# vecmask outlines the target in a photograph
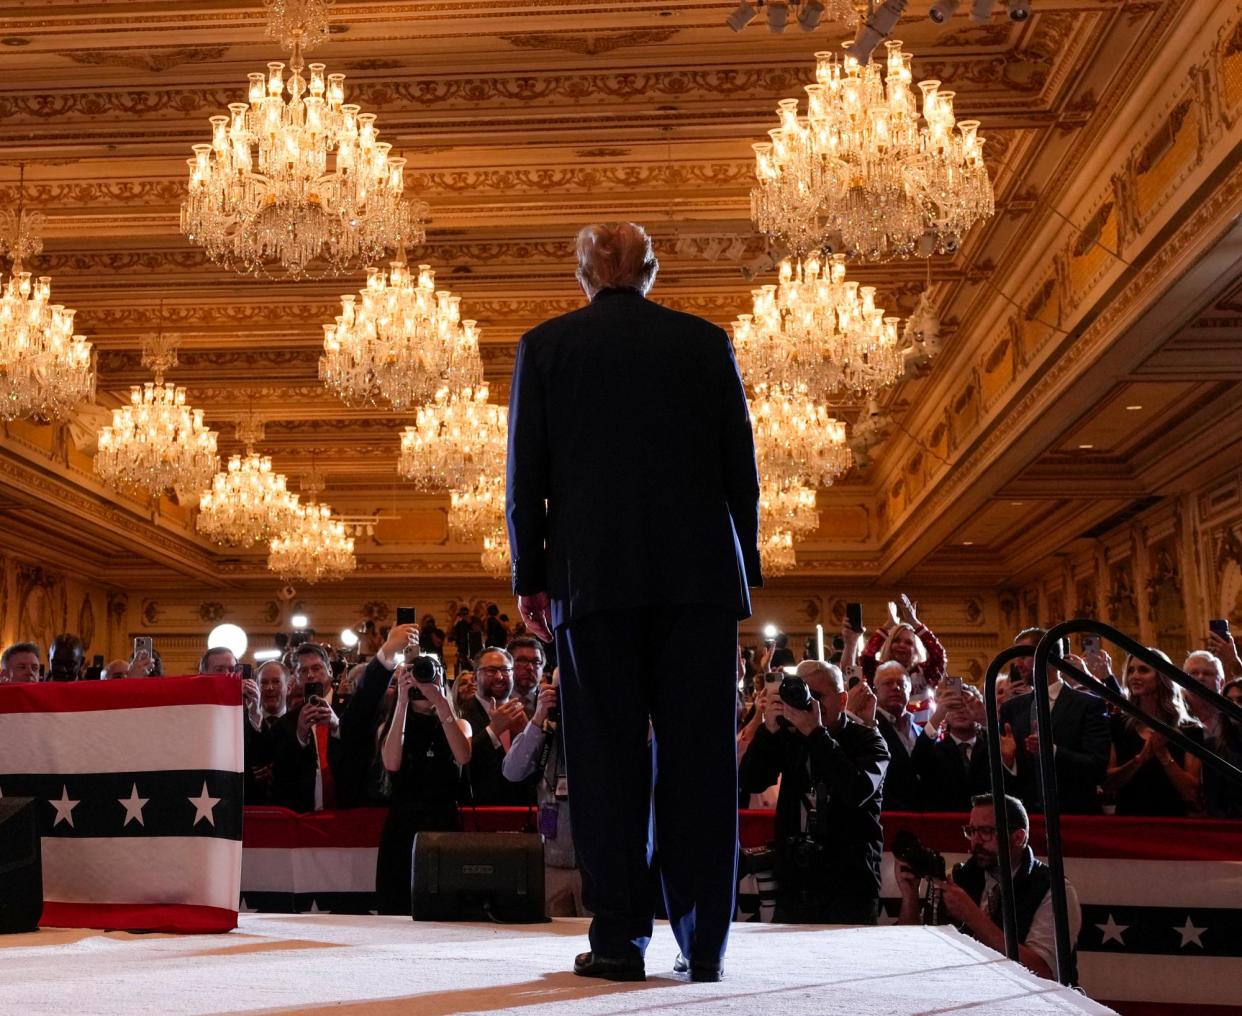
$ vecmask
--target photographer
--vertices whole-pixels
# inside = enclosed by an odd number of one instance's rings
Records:
[[[396,669],[397,691],[383,737],[381,753],[384,769],[392,778],[391,804],[382,834],[377,861],[376,884],[380,913],[409,915],[411,902],[411,849],[416,832],[428,830],[447,831],[458,829],[458,792],[462,768],[471,762],[470,724],[457,718],[445,693],[443,668],[437,657],[419,655]]]
[[[873,924],[877,921],[882,843],[880,819],[881,791],[890,755],[879,733],[845,714],[847,696],[841,671],[834,665],[806,660],[781,683],[767,685],[759,700],[764,719],[741,761],[740,780],[743,792],[761,792],[781,778],[776,814],[776,874],[778,883],[775,920],[786,923]]]
[[[538,773],[537,798],[539,809],[539,831],[544,842],[546,903],[548,916],[586,916],[582,901],[581,875],[578,870],[572,840],[567,779],[560,725],[559,692],[556,684],[560,673],[554,672],[550,679],[539,686],[534,714],[530,723],[512,742],[510,750],[503,760],[502,769],[505,778],[515,783],[527,782]]]
[[[991,794],[974,796],[967,826],[962,829],[970,844],[970,858],[954,867],[950,879],[929,878],[929,895],[942,894],[944,912],[960,929],[996,951],[1004,953],[995,815]],[[1026,809],[1017,798],[1007,795],[1003,798],[1009,829],[1020,963],[1039,976],[1054,979],[1055,939],[1050,892],[1051,875],[1048,866],[1037,859],[1029,845],[1029,820]],[[920,887],[924,872],[915,873],[907,862],[895,861],[895,873],[902,900],[898,924],[924,924]],[[1072,885],[1066,884],[1071,943],[1077,941],[1081,923],[1081,909]]]

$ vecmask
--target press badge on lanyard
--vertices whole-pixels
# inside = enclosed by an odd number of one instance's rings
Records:
[[[540,806],[538,817],[538,828],[540,835],[547,839],[555,839],[557,835],[559,809],[555,801],[548,801]]]

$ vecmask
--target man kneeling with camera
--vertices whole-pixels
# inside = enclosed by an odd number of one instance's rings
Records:
[[[969,820],[963,831],[970,843],[970,858],[954,866],[949,879],[944,879],[944,858],[918,843],[912,835],[899,833],[894,848],[896,878],[901,895],[901,909],[897,924],[941,923],[938,915],[942,909],[959,929],[999,952],[1004,952],[996,822],[991,793],[973,796]],[[1004,802],[1009,830],[1020,963],[1038,975],[1053,980],[1055,947],[1049,866],[1035,858],[1029,843],[1029,817],[1021,801],[1006,794]],[[1071,942],[1076,942],[1081,925],[1081,909],[1072,885],[1066,885]],[[926,904],[920,897],[920,886],[925,877],[929,883]]]
[[[807,660],[777,683],[768,683],[759,699],[764,719],[740,763],[740,779],[743,792],[761,792],[781,780],[776,812],[775,874],[778,883],[774,919],[782,923],[873,924],[877,921],[880,880],[879,864],[883,846],[880,819],[881,790],[890,755],[881,734],[846,713],[846,692],[841,671],[832,664]]]

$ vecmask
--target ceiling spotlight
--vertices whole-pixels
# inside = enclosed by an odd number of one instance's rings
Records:
[[[974,0],[971,18],[977,23],[987,23],[990,19],[995,0]]]
[[[748,280],[752,280],[758,276],[764,274],[776,265],[776,261],[771,253],[764,253],[755,259],[741,266],[741,274]]]
[[[769,30],[775,34],[783,33],[788,21],[788,6],[784,3],[773,2],[768,4],[767,11],[767,21]]]
[[[682,256],[693,254],[695,247],[694,241],[691,237],[683,235],[678,237],[674,247],[675,253]]]
[[[860,28],[854,41],[845,51],[863,64],[869,61],[872,53],[878,44],[888,38],[907,6],[907,0],[888,0],[874,10]]]
[[[724,241],[721,237],[713,236],[707,240],[702,250],[702,257],[709,261],[715,261],[720,255],[724,247]]]
[[[732,260],[737,261],[745,254],[747,247],[746,238],[737,235],[732,241],[723,251],[723,257]]]
[[[960,4],[961,0],[937,0],[931,6],[929,10],[929,16],[932,21],[938,24],[942,24],[949,20],[956,12]]]
[[[1024,22],[1030,17],[1031,7],[1029,0],[1006,0],[1008,15],[1011,21],[1018,22]]]
[[[747,0],[741,0],[738,6],[726,20],[726,24],[735,32],[740,32],[752,20],[757,16],[757,9]]]
[[[803,30],[808,32],[812,31],[818,26],[825,11],[825,6],[822,0],[804,0],[798,15],[798,23]]]
[[[294,628],[299,630],[304,629],[308,626],[308,619],[306,615],[300,613],[292,615],[290,622],[293,627]]]

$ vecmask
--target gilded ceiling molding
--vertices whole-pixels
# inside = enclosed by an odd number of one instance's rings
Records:
[[[556,33],[551,32],[516,35],[499,35],[499,39],[517,48],[542,50],[551,49],[562,50],[588,56],[595,56],[625,48],[657,44],[666,41],[681,32],[680,28],[661,28],[594,34]]]
[[[189,46],[164,49],[117,49],[83,50],[57,52],[53,54],[76,63],[91,66],[114,66],[159,73],[186,64],[212,62],[221,59],[231,48],[226,45],[212,46]]]

